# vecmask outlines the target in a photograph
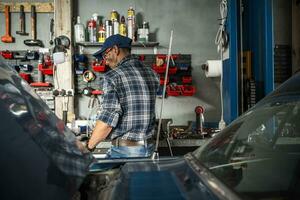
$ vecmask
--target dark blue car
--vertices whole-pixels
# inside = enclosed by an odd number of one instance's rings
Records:
[[[0,61],[0,106],[1,114],[0,165],[0,181],[1,199],[164,199],[263,199],[299,199],[300,191],[300,73],[295,75],[254,107],[237,119],[226,128],[195,151],[187,154],[183,157],[169,158],[161,158],[157,160],[145,159],[116,159],[110,160],[96,159],[82,147],[71,132],[55,116],[32,90],[25,81],[19,78],[18,74]]]

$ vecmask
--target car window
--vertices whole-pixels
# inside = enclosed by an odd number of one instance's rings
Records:
[[[242,196],[257,199],[265,196],[277,198],[288,198],[298,196],[298,191],[300,191],[300,178],[299,180],[300,166],[300,101],[298,97],[291,97],[287,98],[281,98],[252,110],[247,113],[206,144],[206,145],[194,152],[194,155],[222,181]]]

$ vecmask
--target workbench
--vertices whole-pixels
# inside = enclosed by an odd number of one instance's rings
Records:
[[[170,139],[170,143],[173,151],[174,156],[178,156],[183,155],[188,152],[192,151],[203,145],[203,144],[209,140],[209,139],[204,138],[206,139]],[[100,143],[99,143],[93,153],[95,155],[98,157],[104,157],[104,156],[111,145],[111,141],[104,141]],[[166,140],[161,140],[159,143],[159,151],[160,155],[165,156],[169,155],[169,149]]]

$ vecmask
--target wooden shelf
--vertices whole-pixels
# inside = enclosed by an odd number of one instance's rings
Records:
[[[132,42],[132,47],[157,47],[159,44],[159,42],[149,42],[145,43],[139,42],[134,42],[133,44]],[[103,45],[103,43],[95,42],[78,42],[77,45],[85,47],[98,47]]]

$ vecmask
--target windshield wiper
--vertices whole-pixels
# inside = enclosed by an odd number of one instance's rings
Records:
[[[231,166],[240,165],[249,163],[258,162],[269,160],[272,158],[262,158],[260,159],[255,159],[240,161],[231,163],[225,164],[215,166],[208,168],[211,170],[215,169],[220,168]]]

